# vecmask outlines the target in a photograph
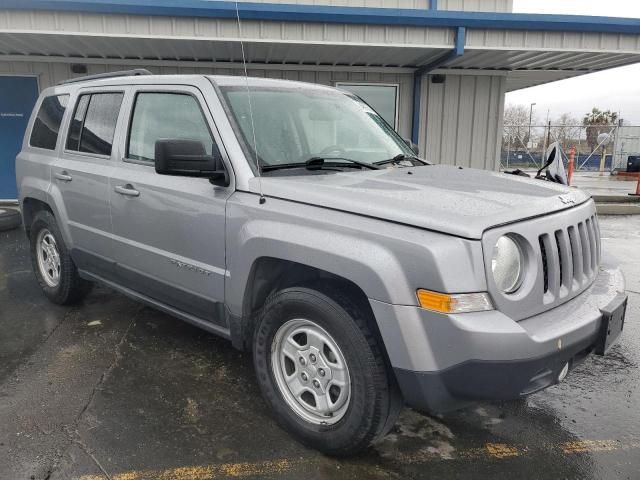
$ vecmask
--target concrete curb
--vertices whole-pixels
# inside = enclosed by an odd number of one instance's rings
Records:
[[[596,203],[596,210],[599,215],[640,215],[640,203],[635,204],[633,203]]]
[[[592,197],[597,204],[631,204],[635,203],[640,204],[640,196],[624,195],[593,195]]]

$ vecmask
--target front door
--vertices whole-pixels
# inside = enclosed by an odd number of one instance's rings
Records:
[[[15,160],[21,148],[24,135],[31,113],[39,94],[37,77],[9,76],[0,76],[0,200],[16,200],[17,194],[15,171]]]
[[[110,189],[114,239],[113,248],[118,283],[161,303],[219,326],[226,326],[223,310],[225,272],[225,214],[226,202],[233,189],[213,186],[206,178],[191,178],[156,174],[154,166],[155,142],[160,139],[188,139],[201,141],[210,155],[221,144],[211,118],[201,93],[195,88],[146,86],[139,88],[132,101],[128,133],[125,140],[125,157],[112,174]]]

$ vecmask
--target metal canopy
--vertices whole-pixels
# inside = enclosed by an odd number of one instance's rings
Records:
[[[632,19],[546,15],[504,14],[401,9],[255,3],[238,3],[243,25],[240,33],[235,18],[235,2],[184,0],[179,3],[167,0],[5,0],[0,7],[0,60],[89,62],[101,59],[106,63],[119,61],[136,62],[190,62],[195,67],[199,63],[232,63],[241,61],[240,37],[244,42],[247,61],[255,66],[268,65],[272,68],[311,66],[353,68],[401,68],[426,73],[434,68],[458,74],[475,73],[507,76],[507,88],[511,90],[640,62],[640,21]],[[455,33],[466,30],[466,39]]]
[[[233,62],[242,61],[241,45],[239,39],[202,39],[118,37],[69,34],[16,33],[0,32],[0,55],[50,56],[55,57],[124,59],[183,61]],[[429,62],[447,52],[447,48],[378,46],[320,43],[316,44],[273,41],[248,41],[244,42],[246,62],[262,64],[284,64],[401,67],[410,67]]]

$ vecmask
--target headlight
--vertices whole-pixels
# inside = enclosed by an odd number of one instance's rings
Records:
[[[494,279],[497,286],[503,293],[513,293],[519,288],[522,282],[523,274],[524,257],[521,249],[517,242],[508,236],[501,236],[494,247],[491,266]]]

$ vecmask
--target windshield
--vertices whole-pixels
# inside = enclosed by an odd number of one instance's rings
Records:
[[[258,157],[261,167],[298,163],[302,165],[311,158],[320,157],[326,161],[348,159],[371,164],[393,158],[399,155],[415,156],[413,152],[404,141],[378,114],[362,101],[351,94],[337,90],[310,88],[298,85],[282,87],[251,87],[250,92]],[[253,131],[249,107],[249,96],[245,86],[222,86],[220,89],[235,122],[234,126],[248,158],[253,160],[252,168],[256,168]]]

